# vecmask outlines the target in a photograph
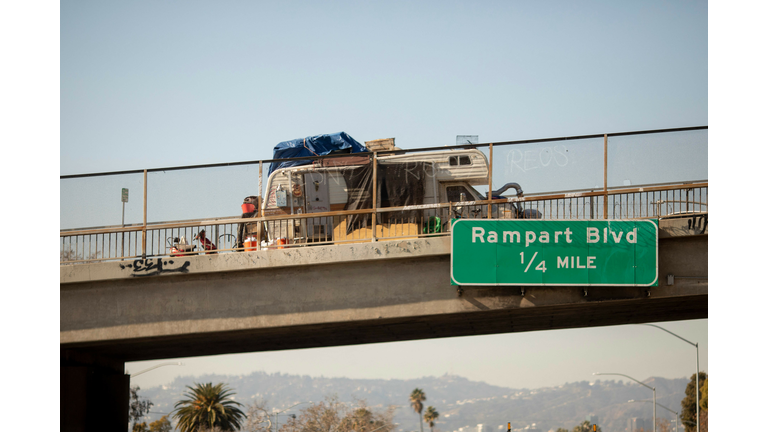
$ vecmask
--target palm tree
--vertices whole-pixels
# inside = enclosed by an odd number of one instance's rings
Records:
[[[424,414],[424,421],[426,421],[430,427],[430,429],[432,432],[435,422],[439,416],[439,412],[432,406],[428,406]]]
[[[221,382],[213,387],[212,383],[202,384],[195,383],[195,387],[187,386],[190,391],[184,394],[189,398],[176,402],[173,417],[178,420],[177,428],[182,432],[197,432],[203,429],[212,429],[217,426],[224,431],[230,431],[239,430],[246,416],[237,406],[243,405],[230,399],[234,393]]]
[[[425,394],[422,389],[416,388],[411,392],[409,399],[412,407],[419,417],[420,423],[420,431],[423,432],[423,424],[421,420],[421,413],[423,409],[423,402],[427,399]]]

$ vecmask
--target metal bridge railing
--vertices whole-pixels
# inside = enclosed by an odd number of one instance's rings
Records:
[[[536,169],[565,161],[565,143],[578,146],[591,154],[579,161],[591,161],[592,165],[574,164],[588,169],[563,172],[561,179],[570,182],[585,177],[589,184],[595,184],[600,171],[594,162],[598,144],[602,144],[602,188],[586,189],[502,199],[435,203],[404,207],[370,208],[322,213],[266,215],[261,211],[248,220],[238,216],[155,222],[148,221],[148,174],[154,175],[151,192],[155,198],[173,190],[176,195],[186,190],[187,195],[166,199],[153,198],[152,209],[170,219],[177,214],[217,214],[219,208],[227,208],[231,201],[206,208],[204,213],[187,213],[199,210],[202,200],[194,190],[200,184],[220,180],[218,189],[209,189],[209,198],[242,186],[239,190],[257,191],[257,203],[266,199],[262,185],[264,163],[289,161],[317,163],[327,158],[345,157],[336,155],[228,163],[60,176],[61,181],[68,182],[71,212],[63,203],[62,214],[101,215],[104,207],[99,200],[105,189],[85,189],[87,178],[98,177],[97,185],[107,184],[110,178],[142,185],[143,223],[60,230],[60,263],[68,264],[209,253],[197,236],[202,229],[216,246],[216,253],[412,238],[449,235],[450,220],[456,218],[624,219],[651,218],[707,212],[707,181],[664,183],[631,188],[609,188],[608,139],[617,140],[613,147],[619,158],[612,166],[628,184],[628,178],[651,178],[677,170],[661,169],[660,161],[669,162],[659,152],[680,143],[690,151],[672,153],[685,155],[684,159],[674,159],[675,167],[690,164],[692,155],[706,155],[707,126],[685,128],[639,131],[401,150],[356,153],[347,155],[354,158],[367,157],[373,168],[373,181],[369,193],[376,204],[376,170],[378,157],[397,154],[483,148],[487,151],[487,188],[493,192],[494,163],[497,172],[516,181],[520,169],[524,175],[530,161],[537,162]],[[230,168],[251,171],[238,180],[219,175],[198,177],[190,174],[197,169],[221,170]],[[638,139],[644,155],[653,157],[651,165],[637,177],[627,173],[635,168],[638,152],[631,153]],[[528,151],[508,152],[518,146],[547,145],[537,158],[529,159]],[[256,166],[259,186],[254,188]],[[181,247],[176,239],[186,241],[187,246]],[[143,174],[143,181],[138,183],[138,174]],[[96,204],[85,199],[97,198]],[[176,172],[179,176],[164,178]],[[494,147],[498,155],[494,161]]]
[[[707,213],[708,182],[696,182],[600,191],[588,190],[553,194],[479,201],[455,202],[399,207],[251,218],[230,217],[214,219],[161,222],[144,225],[112,226],[60,231],[61,264],[77,264],[107,261],[249,251],[390,240],[419,238],[450,235],[450,219],[461,218],[485,218],[504,219],[519,218],[564,219],[628,219],[661,218],[687,214]],[[201,230],[205,230],[208,238],[216,245],[216,251],[206,250],[200,240],[195,238]],[[189,251],[172,250],[175,238],[187,240]],[[239,232],[243,238],[256,237],[254,244],[241,245],[237,241]],[[142,250],[142,231],[146,232],[146,250]]]

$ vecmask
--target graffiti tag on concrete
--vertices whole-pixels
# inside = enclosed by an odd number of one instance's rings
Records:
[[[168,273],[189,273],[188,269],[190,262],[186,261],[174,267],[168,267],[177,264],[172,260],[164,260],[161,258],[144,260],[140,259],[134,260],[132,264],[128,264],[126,265],[120,264],[120,268],[124,270],[127,268],[132,270],[131,276],[137,277],[152,276]]]
[[[699,215],[691,217],[688,221],[688,229],[693,231],[697,234],[702,234],[706,232],[708,221],[708,213],[703,215]]]

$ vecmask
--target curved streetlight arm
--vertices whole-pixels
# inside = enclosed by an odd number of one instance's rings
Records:
[[[625,377],[630,379],[652,390],[653,392],[653,432],[656,432],[656,391],[654,387],[651,387],[629,376],[624,374],[614,373],[593,373],[593,375],[616,375]]]
[[[663,408],[672,413],[676,415],[680,414],[679,413],[661,404],[657,403],[656,404],[656,405]],[[653,403],[652,401],[648,400],[629,400],[628,403],[639,402]]]
[[[693,346],[698,347],[698,343],[694,343],[668,330],[656,325],[652,324],[639,324],[642,325],[651,326],[657,328],[666,332],[688,343]]]
[[[162,363],[143,370],[134,374],[130,374],[131,377],[135,377],[144,373],[163,366],[170,366],[172,365],[183,366],[183,363],[179,362],[170,362],[166,363]]]
[[[616,375],[623,376],[632,380],[654,391],[655,391],[655,388],[649,386],[627,375],[616,373],[593,373],[593,375]]]
[[[700,419],[699,404],[700,400],[699,379],[700,368],[699,363],[699,348],[698,343],[693,343],[670,331],[659,326],[652,324],[640,324],[654,327],[664,331],[688,343],[696,348],[696,371],[695,375],[696,385],[696,431],[699,432],[701,431],[700,426]]]

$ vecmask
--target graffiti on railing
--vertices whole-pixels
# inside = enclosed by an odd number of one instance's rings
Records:
[[[163,260],[161,257],[156,259],[149,259],[145,260],[139,259],[133,261],[133,264],[128,264],[126,265],[120,264],[120,268],[124,270],[127,268],[132,270],[131,276],[137,277],[152,276],[168,273],[187,273],[189,272],[188,268],[190,264],[190,261],[185,261],[180,266],[174,267],[169,267],[167,266],[177,264],[172,260]]]
[[[552,147],[545,147],[541,149],[521,151],[516,149],[511,149],[507,154],[507,174],[512,174],[513,168],[515,167],[523,172],[529,171],[540,167],[545,168],[551,165],[562,167],[568,165],[568,149],[562,145],[556,145]]]

